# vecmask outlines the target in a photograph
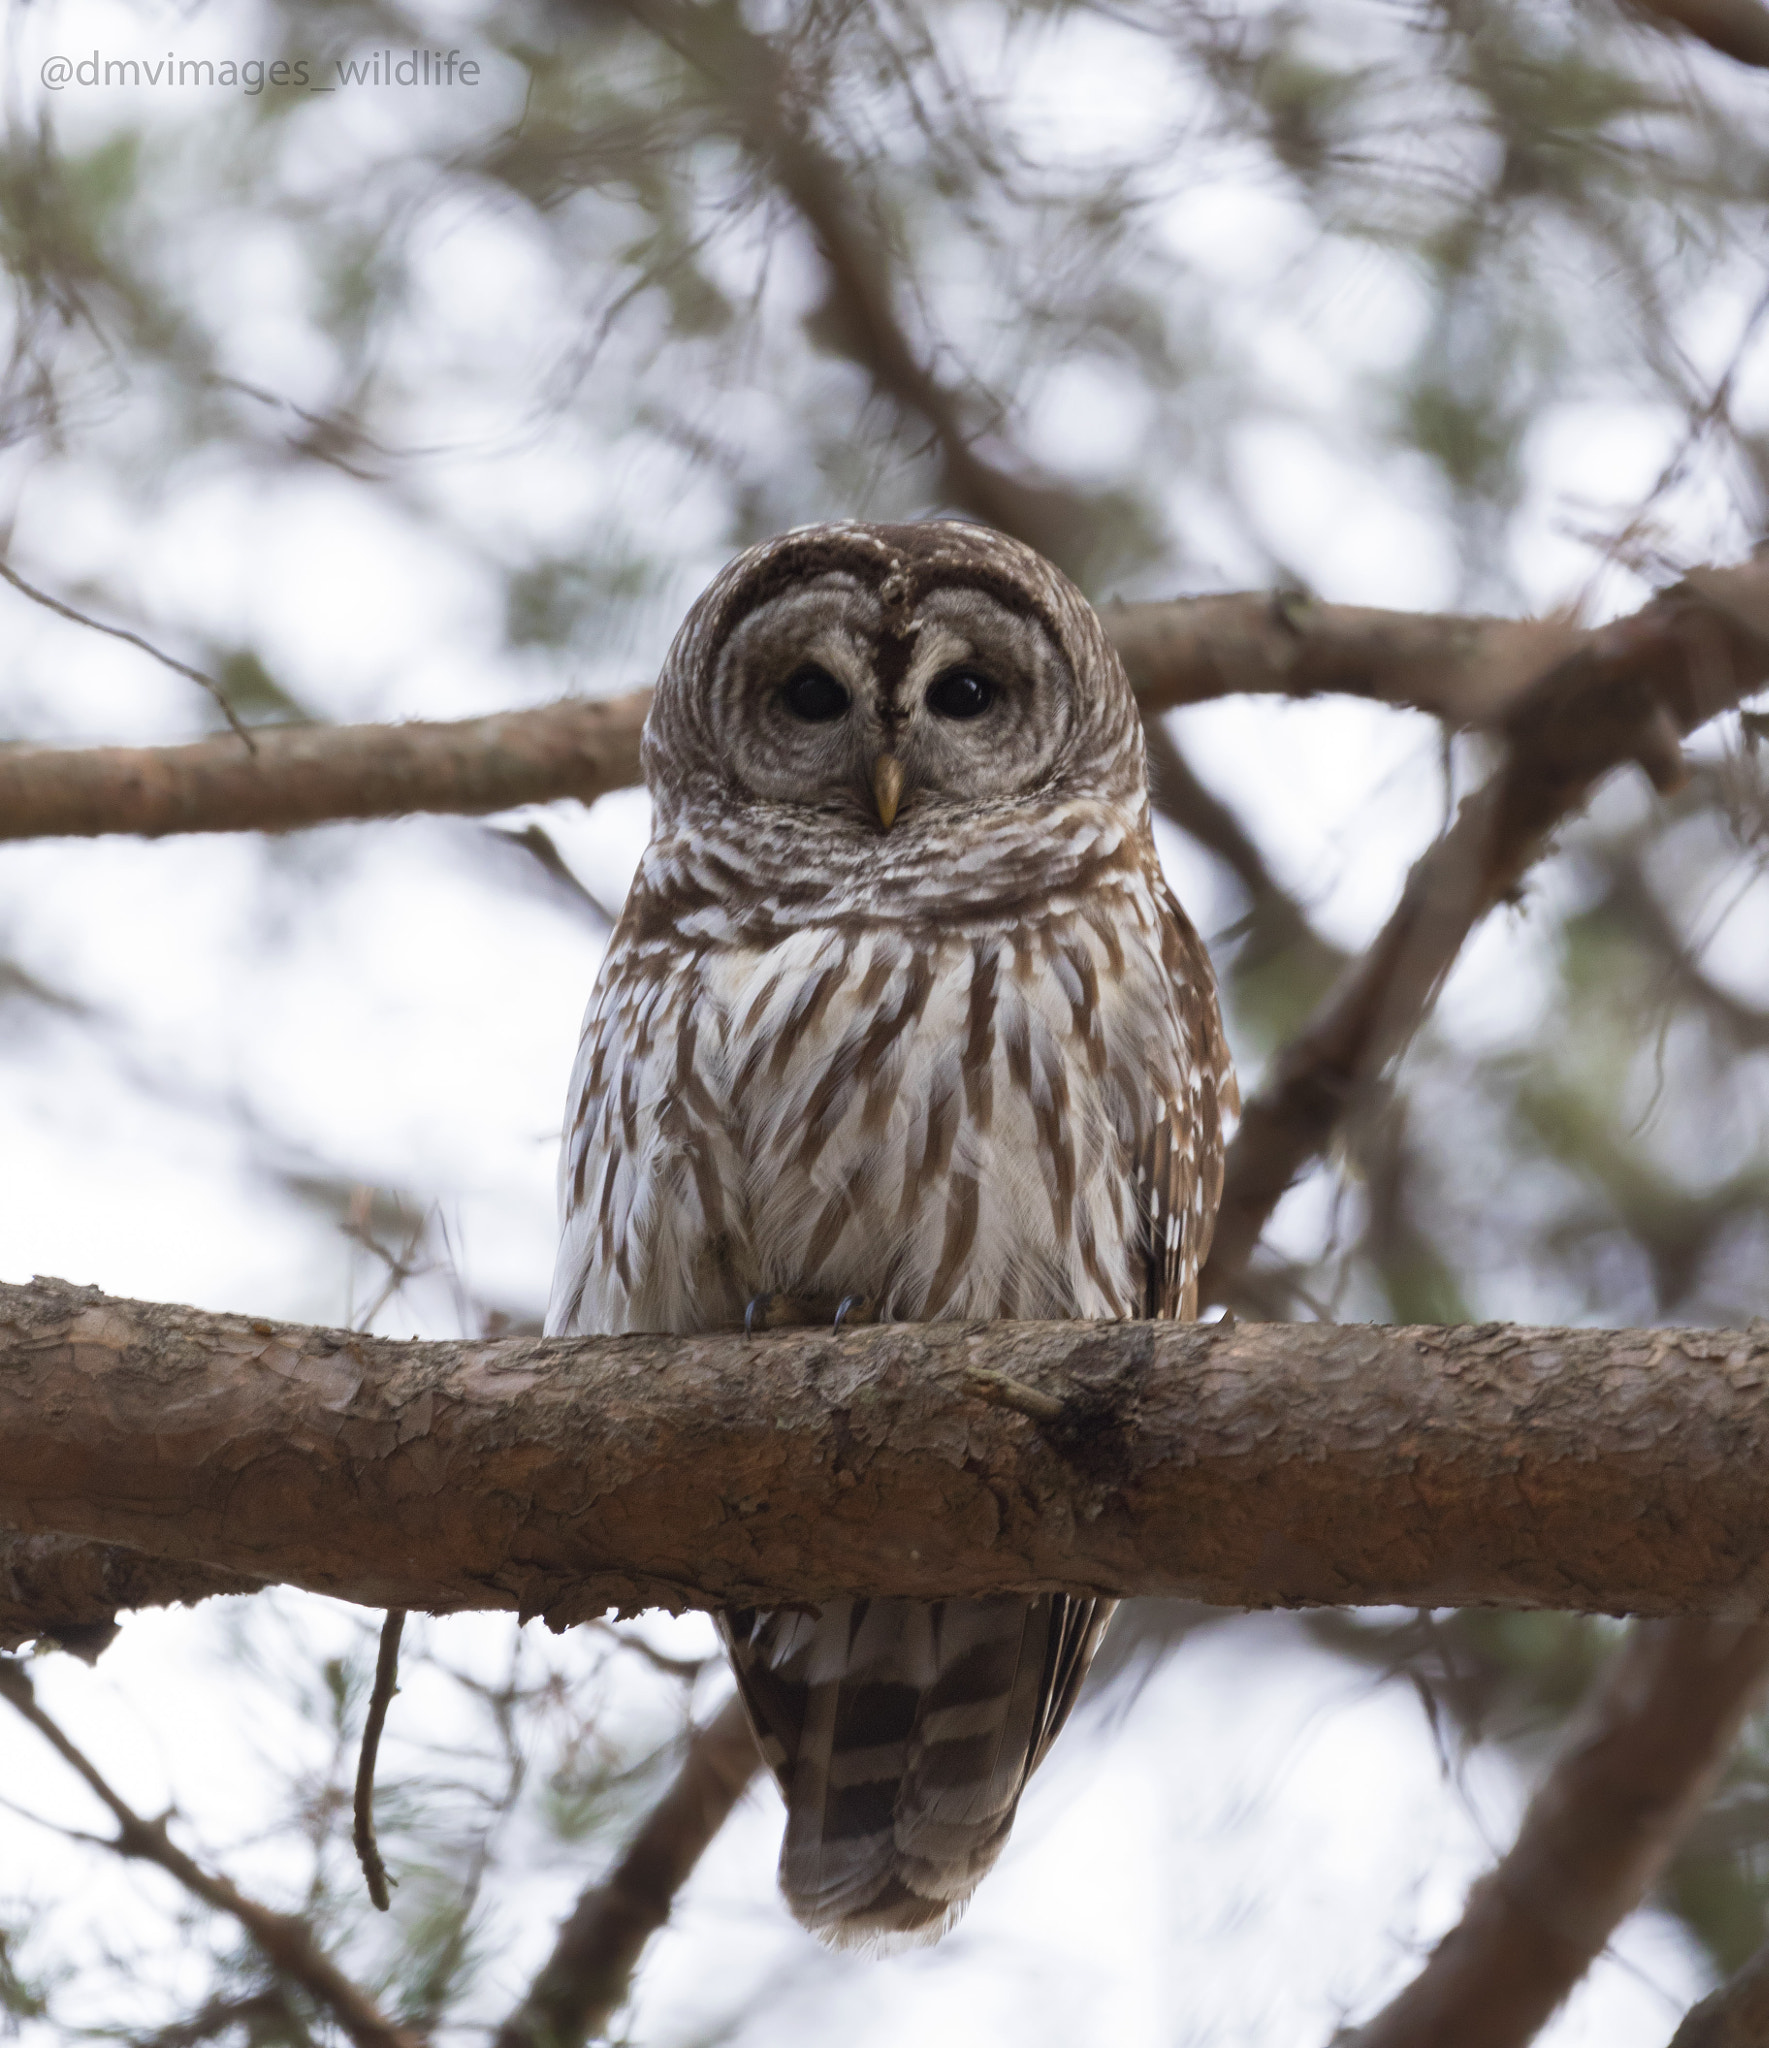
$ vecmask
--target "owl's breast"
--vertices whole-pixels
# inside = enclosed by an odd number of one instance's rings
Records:
[[[1140,1312],[1142,1243],[1135,1152],[1155,1071],[1183,1054],[1151,905],[1144,916],[1070,917],[980,936],[873,927],[805,929],[770,947],[713,955],[704,964],[707,1025],[700,1035],[702,1083],[721,1108],[737,1182],[731,1193],[755,1287],[821,1296],[868,1295],[888,1319],[1117,1316]]]

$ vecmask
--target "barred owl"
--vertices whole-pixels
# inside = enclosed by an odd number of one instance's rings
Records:
[[[1027,548],[979,525],[946,520],[903,526],[834,525],[795,531],[751,550],[726,569],[688,614],[658,683],[643,743],[656,824],[591,999],[568,1101],[561,1170],[564,1227],[548,1321],[551,1333],[698,1332],[784,1320],[1190,1317],[1221,1185],[1221,1114],[1233,1091],[1207,955],[1162,880],[1151,835],[1141,723],[1125,674],[1095,614],[1067,579]],[[938,1936],[1000,1853],[1024,1785],[1068,1715],[1111,1610],[1105,1599],[1018,1596],[939,1602],[853,1598],[805,1611],[731,1610],[720,1624],[757,1737],[788,1804],[780,1883],[800,1921],[834,1943],[889,1946]]]

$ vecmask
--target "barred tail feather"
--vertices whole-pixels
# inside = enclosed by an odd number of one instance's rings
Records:
[[[835,1946],[895,1947],[931,1941],[953,1923],[1005,1844],[1024,1785],[1067,1716],[1114,1602],[1043,1595],[927,1603],[864,1599],[829,1603],[817,1613],[735,1610],[720,1622],[761,1748],[782,1786],[789,1810],[780,1866],[781,1888],[800,1921]]]

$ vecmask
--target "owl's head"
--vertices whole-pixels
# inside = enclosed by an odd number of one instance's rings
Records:
[[[646,732],[645,768],[662,816],[689,808],[794,819],[819,842],[874,842],[889,833],[893,852],[938,835],[955,820],[1087,798],[1137,817],[1144,806],[1145,770],[1140,722],[1128,681],[1095,613],[1071,583],[1034,551],[984,526],[941,519],[911,526],[832,525],[796,530],[749,550],[726,569],[689,613],[660,678]]]

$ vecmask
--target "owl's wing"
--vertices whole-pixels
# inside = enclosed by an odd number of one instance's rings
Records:
[[[1163,883],[1158,894],[1162,921],[1162,957],[1171,993],[1173,1035],[1166,1059],[1151,1060],[1145,1105],[1148,1121],[1139,1134],[1136,1168],[1144,1233],[1144,1314],[1151,1319],[1194,1319],[1198,1312],[1197,1277],[1207,1254],[1223,1183],[1223,1116],[1239,1109],[1238,1093],[1221,1023],[1212,968],[1200,938]]]
[[[737,1326],[742,1299],[732,1260],[740,1236],[729,1195],[740,1180],[725,1119],[707,1086],[702,1053],[719,1028],[716,1013],[704,999],[693,965],[626,941],[632,905],[613,938],[594,992],[572,1077],[560,1164],[562,1231],[546,1328],[548,1334],[610,1334],[637,1329],[680,1331]]]

